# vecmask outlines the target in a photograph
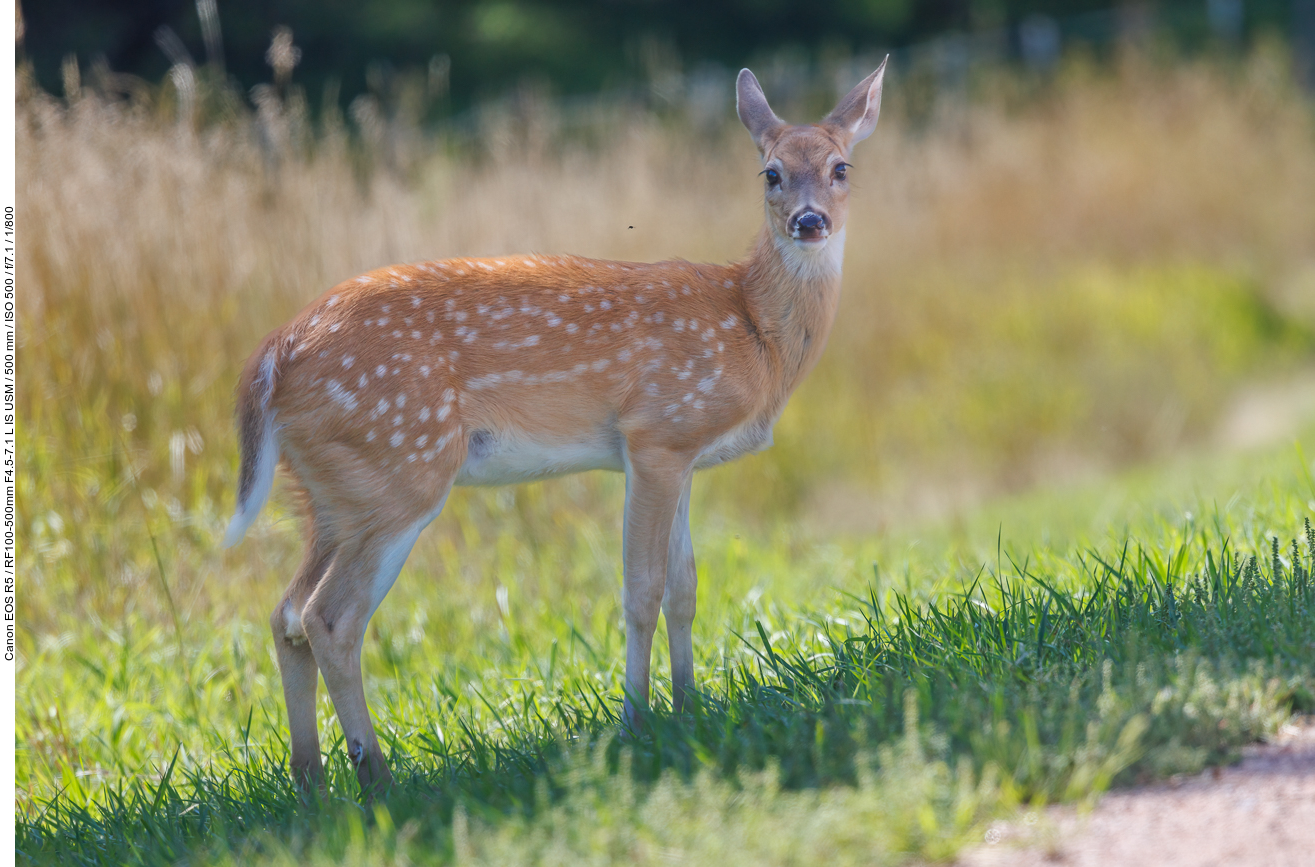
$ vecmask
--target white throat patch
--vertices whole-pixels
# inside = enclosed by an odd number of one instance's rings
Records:
[[[819,249],[809,249],[788,238],[772,237],[787,268],[802,280],[808,281],[839,278],[842,270],[845,240],[845,228],[829,236],[825,244]]]

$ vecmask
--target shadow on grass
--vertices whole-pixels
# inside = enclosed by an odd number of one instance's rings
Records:
[[[382,841],[370,857],[384,864],[418,850],[440,863],[465,851],[472,821],[484,828],[530,822],[567,802],[600,805],[625,801],[635,810],[661,786],[704,786],[724,803],[747,786],[766,785],[770,792],[869,788],[874,774],[887,774],[886,804],[902,779],[935,767],[905,823],[923,826],[919,840],[898,842],[928,855],[929,824],[959,833],[993,805],[1089,797],[1120,781],[1186,771],[1229,760],[1241,745],[1264,736],[1292,709],[1311,710],[1315,645],[1315,532],[1307,521],[1302,545],[1274,546],[1265,557],[1231,555],[1225,539],[1159,552],[1124,547],[1116,559],[1089,552],[1070,562],[1072,574],[1035,575],[1025,564],[987,571],[961,592],[918,606],[899,592],[853,599],[858,616],[846,619],[801,617],[786,634],[741,636],[749,653],[725,665],[686,715],[652,713],[638,736],[622,732],[613,698],[594,692],[557,702],[555,719],[514,720],[499,740],[470,729],[446,741],[428,732],[383,732],[398,782],[381,805],[361,805],[340,743],[328,750],[329,799],[308,807],[301,803],[284,770],[285,750],[236,745],[222,761],[183,771],[174,759],[157,782],[137,782],[110,792],[89,809],[59,798],[28,807],[18,815],[18,857],[31,863],[142,864],[208,861],[244,863],[271,852],[290,864],[312,851],[341,858],[367,833]],[[949,789],[979,788],[969,800]]]

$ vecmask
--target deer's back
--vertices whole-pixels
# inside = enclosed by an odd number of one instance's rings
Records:
[[[291,454],[315,461],[310,444],[332,442],[394,472],[433,463],[455,445],[462,451],[458,484],[500,484],[596,468],[621,470],[623,442],[633,435],[674,450],[700,450],[700,444],[745,440],[735,432],[761,425],[764,361],[744,308],[736,267],[670,262],[647,265],[566,257],[518,256],[499,259],[453,260],[381,269],[336,286],[281,329],[283,357],[272,403]]]

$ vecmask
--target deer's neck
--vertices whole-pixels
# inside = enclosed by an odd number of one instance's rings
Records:
[[[839,300],[845,236],[843,229],[832,235],[823,249],[818,251],[802,250],[789,239],[780,239],[764,225],[751,255],[744,263],[743,290],[747,309],[778,379],[781,400],[788,396],[819,359],[834,321]]]

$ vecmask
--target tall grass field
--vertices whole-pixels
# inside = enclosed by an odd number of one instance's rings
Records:
[[[700,694],[691,713],[670,715],[664,637],[654,640],[658,713],[638,736],[619,725],[625,637],[619,596],[621,478],[600,473],[499,490],[460,489],[421,540],[368,630],[363,660],[368,700],[398,782],[385,799],[362,803],[326,694],[319,692],[330,794],[305,805],[287,775],[286,719],[267,618],[295,569],[301,546],[295,503],[279,495],[239,548],[218,550],[238,474],[232,388],[258,340],[335,282],[386,263],[534,250],[626,259],[732,260],[746,252],[762,217],[757,158],[728,101],[724,120],[600,99],[581,108],[533,98],[491,105],[444,129],[420,129],[404,79],[356,102],[346,117],[285,83],[258,90],[251,101],[198,74],[156,86],[70,65],[58,98],[20,76],[17,136],[20,233],[19,462],[18,860],[28,864],[895,864],[948,861],[999,815],[1226,762],[1295,713],[1315,712],[1315,430],[1298,399],[1272,386],[1305,376],[1315,358],[1315,110],[1287,79],[1282,52],[1265,48],[1244,59],[1163,62],[1130,55],[1101,68],[1077,59],[1044,83],[1005,70],[983,75],[965,95],[915,104],[892,75],[880,127],[856,152],[842,310],[823,361],[791,402],[768,452],[701,475],[694,485],[694,544],[701,575],[694,647]],[[836,96],[803,89],[777,111],[800,122]],[[1277,393],[1267,416],[1249,396]]]

